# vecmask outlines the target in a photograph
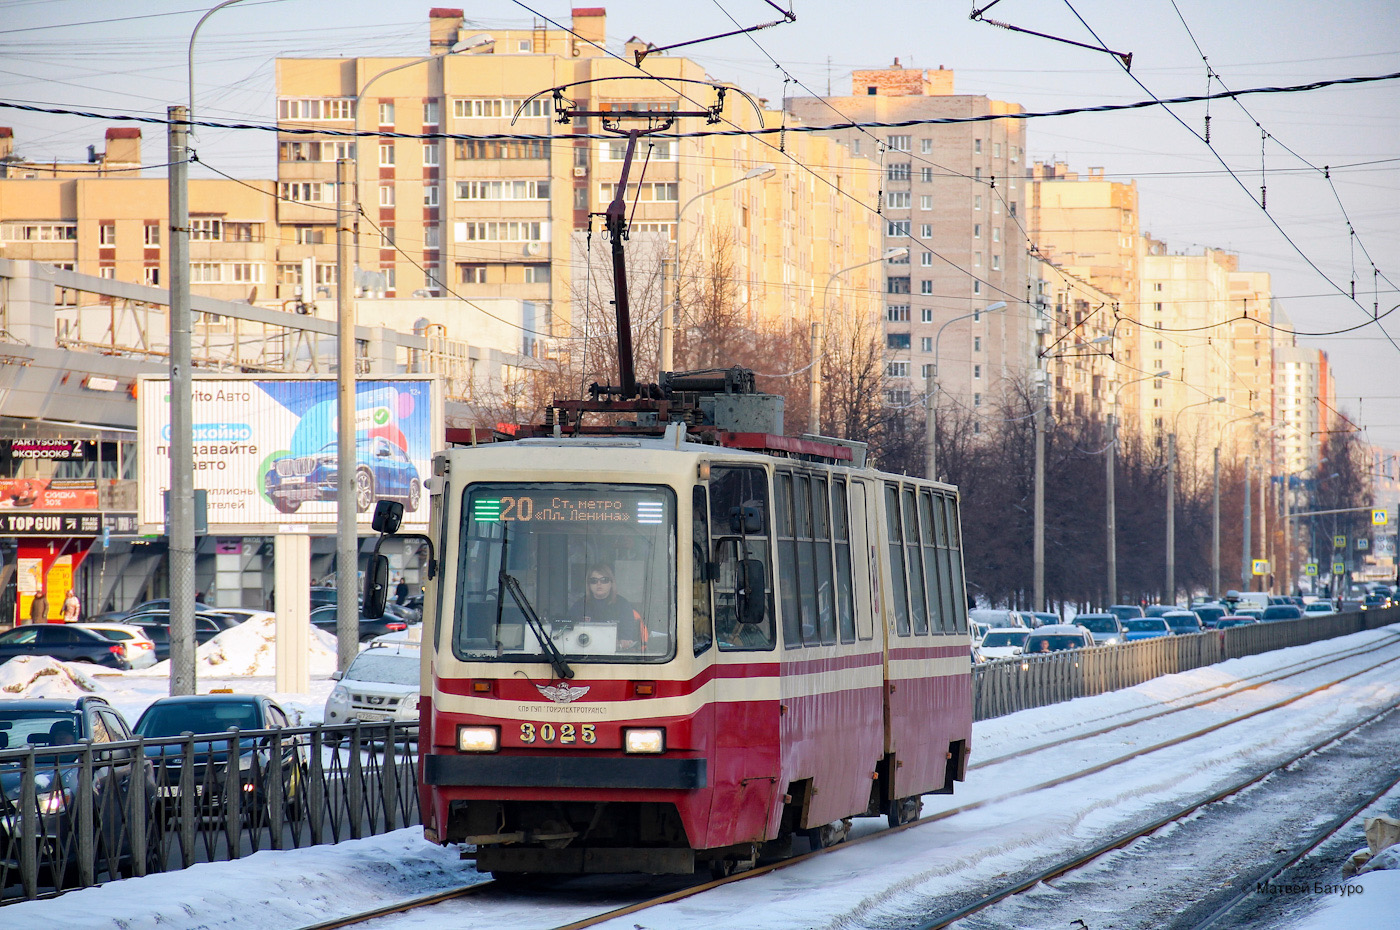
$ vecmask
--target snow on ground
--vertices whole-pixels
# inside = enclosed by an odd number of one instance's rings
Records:
[[[458,849],[427,844],[416,827],[383,836],[300,850],[260,852],[237,862],[203,864],[185,871],[111,883],[49,900],[19,903],[0,909],[6,930],[262,930],[301,927],[334,917],[480,880],[470,866],[458,861]],[[989,836],[1044,832],[1056,812],[1044,805],[1070,800],[1077,788],[997,810],[994,806],[837,852],[656,911],[634,914],[614,922],[618,927],[739,926],[754,928],[851,927],[907,917],[909,902],[939,891],[937,874],[997,861],[1009,865],[1019,856],[988,842]],[[986,759],[1045,741],[1050,730],[1088,728],[1107,717],[1150,709],[1172,699],[1243,680],[1268,670],[1334,652],[1344,645],[1383,647],[1393,644],[1400,629],[1390,628],[1229,662],[1155,680],[1138,687],[978,723],[974,729],[974,759]],[[12,662],[0,667],[0,699],[54,692],[43,689],[92,687],[132,719],[152,700],[166,692],[166,680],[149,673],[43,673]],[[263,634],[241,637],[222,634],[202,650],[198,691],[227,686],[242,691],[272,693],[272,659]],[[1361,875],[1366,892],[1328,900],[1324,908],[1311,912],[1297,930],[1353,930],[1357,926],[1378,926],[1376,915],[1400,913],[1400,874]],[[1151,795],[1166,784],[1191,782],[1200,776],[1200,758],[1186,751],[1170,761],[1160,756],[1137,772],[1118,771],[1115,793]],[[984,782],[1004,778],[1007,784],[979,784],[976,769],[956,798],[930,796],[924,812],[1002,793],[1016,779],[988,768]],[[307,722],[319,721],[331,681],[317,671],[309,693],[273,695]],[[473,906],[467,898],[451,915],[385,924],[434,930],[492,923],[471,920]],[[1318,704],[1365,705],[1390,692],[1384,682],[1357,681],[1339,701],[1335,695]],[[1102,827],[1092,809],[1048,828],[1083,833]],[[1252,735],[1266,743],[1279,739],[1277,723],[1260,722]],[[562,924],[558,908],[533,912],[537,923]],[[934,872],[917,861],[936,851],[942,857]],[[1278,686],[1270,686],[1270,701],[1282,696]],[[1245,740],[1238,729],[1230,739]]]

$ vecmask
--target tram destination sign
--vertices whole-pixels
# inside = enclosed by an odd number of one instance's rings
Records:
[[[663,522],[665,505],[659,495],[630,492],[616,494],[593,490],[556,492],[529,491],[498,495],[490,494],[472,499],[472,516],[477,522],[488,523],[531,522],[581,522],[658,524]]]
[[[193,380],[193,487],[207,493],[208,532],[224,535],[273,533],[285,525],[303,526],[312,534],[334,534],[337,520],[338,396],[335,378],[249,376]],[[355,486],[358,523],[369,524],[377,499],[392,499],[403,503],[405,528],[426,532],[429,496],[424,482],[431,476],[431,456],[446,445],[441,385],[435,376],[381,376],[357,381],[355,401]],[[141,377],[138,386],[138,512],[143,533],[161,532],[164,524],[163,495],[170,483],[170,394],[168,377]]]

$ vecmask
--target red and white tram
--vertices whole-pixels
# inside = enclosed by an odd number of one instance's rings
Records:
[[[893,825],[917,818],[922,793],[950,792],[966,771],[972,718],[969,646],[956,488],[867,468],[860,445],[711,430],[701,435],[672,422],[661,435],[546,436],[449,450],[436,457],[431,517],[440,568],[425,597],[419,793],[426,837],[436,842],[475,844],[477,868],[500,874],[614,872],[687,873],[705,865],[720,874],[790,852],[794,835],[822,845],[842,839],[852,817],[885,815]]]

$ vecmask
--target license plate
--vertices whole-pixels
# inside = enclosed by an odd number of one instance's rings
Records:
[[[356,712],[355,715],[361,722],[379,722],[390,719],[390,715],[378,712]]]
[[[179,797],[181,793],[180,789],[178,785],[173,785],[169,786],[161,786],[158,793],[163,797]],[[195,785],[193,791],[194,796],[198,797],[203,795],[203,785]]]

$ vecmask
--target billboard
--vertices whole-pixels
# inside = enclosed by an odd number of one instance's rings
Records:
[[[338,436],[336,380],[301,376],[196,378],[193,385],[193,486],[207,491],[209,531],[263,535],[289,525],[311,533],[334,533],[336,523]],[[431,455],[443,447],[445,434],[440,385],[435,378],[419,376],[388,377],[357,381],[355,404],[356,465],[353,479],[358,522],[368,525],[376,499],[396,499],[405,505],[404,524],[422,533],[427,527],[428,511],[424,481],[431,475]],[[170,482],[170,421],[169,378],[143,376],[138,383],[138,514],[143,533],[164,532],[163,494]]]

